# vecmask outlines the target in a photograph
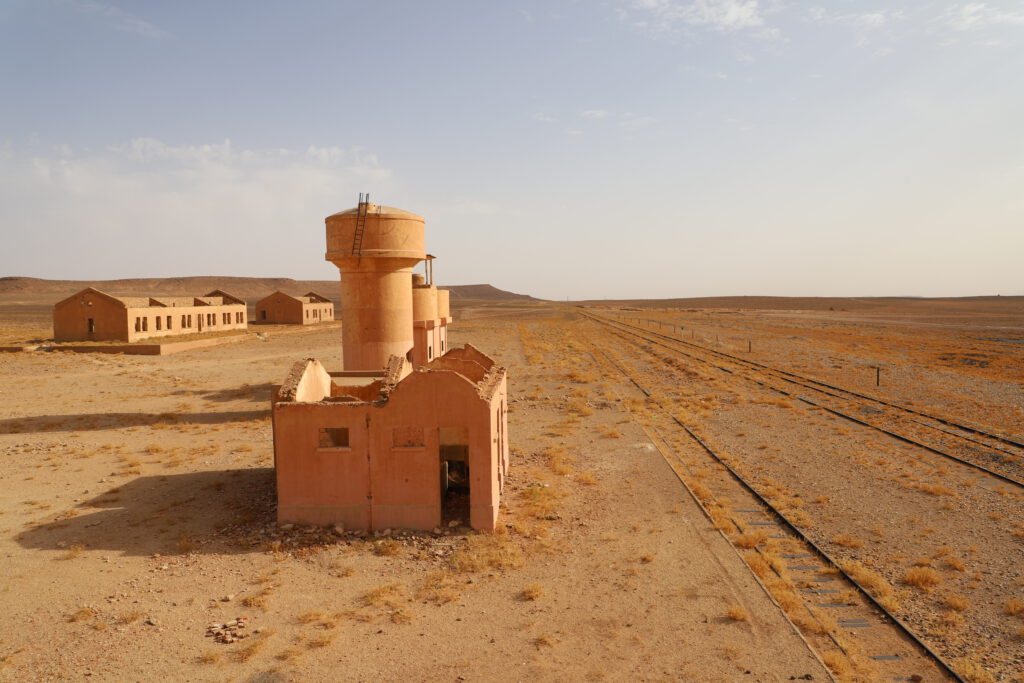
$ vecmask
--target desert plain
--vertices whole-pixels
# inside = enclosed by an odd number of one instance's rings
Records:
[[[560,303],[497,297],[456,299],[451,343],[471,342],[509,369],[511,465],[497,532],[477,533],[458,523],[428,532],[282,527],[275,523],[270,394],[296,360],[311,357],[340,367],[340,321],[300,330],[279,326],[251,328],[247,341],[164,356],[82,353],[60,350],[0,353],[0,597],[0,680],[378,681],[669,680],[681,681],[956,680],[890,627],[892,622],[801,540],[781,532],[765,506],[750,508],[728,466],[966,681],[1024,681],[1024,488],[1008,480],[1024,478],[1024,409],[1024,298],[916,299],[722,299]],[[968,446],[932,427],[902,440],[913,422],[877,405],[817,395],[734,364],[727,357],[748,360],[1008,438],[994,452],[987,436]],[[52,336],[48,307],[21,294],[0,303],[0,346],[38,342]],[[983,464],[1000,479],[935,451]]]

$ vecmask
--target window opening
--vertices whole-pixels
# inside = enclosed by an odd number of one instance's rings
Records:
[[[349,428],[319,428],[319,448],[349,448]]]

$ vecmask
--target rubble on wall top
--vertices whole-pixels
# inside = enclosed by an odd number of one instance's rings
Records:
[[[294,363],[285,380],[282,384],[277,395],[280,401],[295,401],[299,385],[307,369],[316,360],[312,358],[307,358]]]
[[[489,401],[506,376],[506,368],[494,364],[489,368],[487,373],[478,385],[478,392],[481,398]]]
[[[392,355],[389,360],[382,382],[381,391],[381,396],[387,396],[403,378],[405,366],[408,361],[403,357]]]

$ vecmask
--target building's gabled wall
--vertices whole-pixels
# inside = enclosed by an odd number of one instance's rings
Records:
[[[255,307],[255,322],[273,324],[303,324],[304,310],[303,303],[297,298],[278,291],[260,300]]]
[[[128,341],[129,337],[125,313],[126,309],[121,301],[92,288],[88,288],[54,305],[53,315],[54,337],[55,341]],[[92,323],[90,332],[90,319]]]
[[[259,323],[276,324],[294,324],[311,325],[334,320],[334,306],[332,302],[318,295],[306,295],[302,297],[297,297],[278,291],[260,300],[255,306],[255,321]]]
[[[466,428],[469,450],[470,496],[470,525],[476,529],[493,529],[497,518],[500,489],[497,476],[498,462],[497,443],[492,441],[491,402],[480,397],[477,386],[457,373],[448,371],[417,371],[401,382],[389,396],[385,429],[389,432],[396,427],[423,427],[425,440],[424,456],[432,462],[431,479],[422,481],[420,485],[436,492],[438,521],[440,518],[440,449],[439,430],[445,427]],[[383,454],[373,461],[383,470],[389,464],[399,465],[406,451],[390,448],[387,434],[381,436],[378,453]],[[399,480],[383,500],[378,502],[383,506],[388,522],[400,516],[390,509],[398,506],[399,495],[404,492]]]

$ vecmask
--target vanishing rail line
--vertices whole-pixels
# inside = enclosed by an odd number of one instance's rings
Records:
[[[615,323],[671,340],[677,343],[721,357],[742,365],[773,373],[803,386],[825,393],[830,393],[821,388],[842,393],[866,401],[872,402],[925,418],[952,428],[988,438],[1019,449],[1024,449],[1024,443],[1019,438],[997,433],[932,414],[874,396],[788,371],[681,339],[662,334],[615,319]],[[999,450],[1001,450],[983,442],[974,442]],[[934,425],[920,423],[934,429]],[[661,322],[648,320],[649,324]],[[587,314],[594,318],[602,318],[591,314]],[[1009,454],[1018,455],[1010,451],[1004,451]],[[955,435],[969,440],[961,435]]]
[[[897,617],[880,603],[868,590],[843,569],[841,565],[765,497],[687,424],[672,411],[654,398],[651,391],[640,383],[635,376],[604,349],[591,343],[592,349],[603,356],[610,365],[647,398],[652,401],[710,457],[727,472],[730,479],[734,482],[775,520],[770,522],[754,522],[761,525],[774,524],[775,530],[784,531],[812,549],[818,560],[840,576],[868,602],[877,613],[865,612],[876,619],[876,624],[871,624],[868,619],[837,619],[840,627],[860,629],[872,625],[886,631],[888,635],[874,635],[875,642],[885,643],[887,638],[897,638],[908,642],[918,655],[935,667],[938,673],[958,682],[965,683],[964,679],[936,652]],[[901,655],[887,654],[868,655],[876,664],[898,669],[905,660]],[[846,652],[845,648],[830,631],[825,633],[838,648]],[[854,609],[855,605],[827,603],[819,606]],[[895,680],[928,680],[912,676],[897,676]],[[823,593],[838,593],[838,590],[806,591],[815,595]],[[742,532],[744,527],[731,518],[734,525]],[[796,569],[811,569],[811,567],[797,567]],[[878,613],[885,617],[878,619]]]
[[[996,439],[1006,444],[1024,449],[1024,445],[1009,437],[998,435],[886,401],[762,364],[623,322],[588,313],[581,313],[585,317],[624,334],[629,334],[730,374],[735,374],[759,385],[905,442],[982,472],[1000,480],[1024,488],[1024,481],[1009,474],[960,456],[833,407],[821,403],[748,375],[740,374],[729,368],[689,352],[679,346],[713,355],[749,369],[831,397],[852,402],[876,402],[900,411],[928,418],[964,431]],[[939,427],[914,420],[914,422],[951,436],[1012,456],[1018,461],[1024,460],[1024,456]],[[851,399],[834,392],[843,392],[855,398]]]
[[[681,339],[653,332],[644,328],[619,321],[613,321],[622,325],[652,333],[689,347],[695,348],[745,366],[775,374],[780,378],[819,392],[834,395],[830,391],[848,395],[864,401],[875,403],[936,422],[961,431],[987,438],[1024,451],[1024,443],[1019,438],[998,433],[932,414],[861,392],[788,371]],[[1021,455],[1012,451],[945,430],[924,422],[918,422],[919,424],[1010,455]],[[650,323],[660,322],[647,320]]]

